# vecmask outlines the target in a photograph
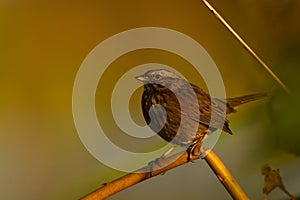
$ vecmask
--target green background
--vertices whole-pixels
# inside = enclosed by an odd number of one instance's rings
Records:
[[[177,0],[151,1],[139,0],[123,1],[119,0],[107,1],[18,1],[1,0],[0,5],[0,141],[1,166],[0,194],[2,199],[77,199],[94,190],[103,184],[124,174],[103,165],[91,156],[82,144],[76,131],[72,116],[72,90],[76,74],[83,60],[94,47],[107,38],[125,30],[144,26],[163,27],[176,30],[190,36],[204,47],[216,63],[222,75],[227,93],[230,97],[265,91],[271,94],[268,99],[246,105],[230,118],[233,136],[223,134],[214,149],[234,175],[251,199],[262,199],[263,177],[260,173],[260,168],[265,162],[276,168],[280,168],[283,179],[287,188],[291,193],[300,195],[300,157],[298,122],[299,105],[300,39],[300,2],[296,0],[277,1],[265,0],[260,1],[244,0],[211,1],[212,4],[263,59],[291,90],[293,95],[287,95],[278,85],[243,48],[209,11],[200,0],[181,1]],[[199,160],[195,163],[188,164],[126,190],[109,199],[231,199],[204,161]],[[160,52],[150,51],[134,52],[116,63],[121,71],[124,64],[136,63],[136,59],[149,61],[168,59],[168,63],[178,63],[178,59]],[[278,190],[272,193],[272,199],[282,199],[285,195]],[[136,113],[136,122],[142,122],[141,115]],[[140,107],[137,96],[132,105]],[[105,113],[97,103],[98,112]],[[113,77],[117,71],[107,75]],[[101,94],[97,94],[97,99],[101,99]],[[201,81],[196,83],[203,87]]]

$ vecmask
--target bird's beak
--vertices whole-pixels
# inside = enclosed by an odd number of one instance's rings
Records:
[[[141,76],[136,76],[135,78],[140,81],[143,82],[143,83],[148,81],[147,77],[143,76],[145,75],[139,75]]]

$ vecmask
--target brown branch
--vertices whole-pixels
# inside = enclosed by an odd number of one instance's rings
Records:
[[[205,159],[208,164],[214,172],[219,180],[230,194],[231,195],[233,199],[240,199],[245,200],[249,199],[231,174],[220,159],[219,158],[212,150],[204,159]]]
[[[111,182],[107,183],[102,187],[89,194],[82,198],[82,200],[99,200],[104,199],[118,192],[138,183],[150,178],[166,172],[169,170],[189,162],[187,160],[188,156],[187,152],[180,152],[169,157],[163,159],[159,162],[161,166],[167,166],[159,169],[154,169],[150,175],[149,170],[149,166],[144,167],[132,173],[126,175],[122,177]],[[216,175],[220,181],[226,189],[234,199],[249,199],[238,184],[230,173],[226,168],[222,162],[213,151],[210,151],[204,158]],[[191,161],[195,160],[199,158],[198,156],[192,156]]]

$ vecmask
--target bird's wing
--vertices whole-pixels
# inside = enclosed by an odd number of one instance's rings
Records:
[[[220,99],[212,98],[205,92],[200,88],[194,84],[190,84],[194,90],[197,96],[198,102],[190,101],[188,102],[191,102],[191,109],[186,109],[191,113],[185,113],[183,110],[182,114],[187,116],[193,120],[203,124],[211,128],[218,129],[220,129],[228,133],[232,134],[232,131],[230,130],[228,121],[226,117],[226,102],[221,101]],[[197,105],[194,104],[199,103],[199,112],[198,112],[194,109]],[[190,97],[186,95],[184,95],[188,98]],[[200,118],[199,116],[200,113]]]

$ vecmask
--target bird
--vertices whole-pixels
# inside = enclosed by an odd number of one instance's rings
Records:
[[[266,93],[260,93],[225,99],[212,97],[206,92],[198,86],[188,81],[174,72],[166,69],[153,69],[146,71],[144,74],[134,77],[138,80],[142,82],[144,88],[141,101],[143,116],[146,122],[154,132],[166,141],[174,145],[184,147],[188,151],[188,160],[192,154],[194,156],[200,152],[194,151],[203,144],[202,143],[206,136],[212,133],[218,129],[220,129],[227,133],[232,134],[227,117],[230,114],[236,112],[237,107],[245,103],[259,99],[266,96]]]

